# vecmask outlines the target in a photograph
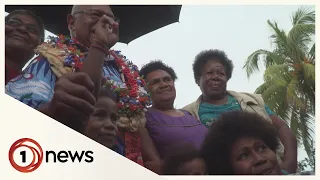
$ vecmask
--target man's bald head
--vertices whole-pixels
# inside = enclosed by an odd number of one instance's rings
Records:
[[[73,5],[72,9],[71,14],[75,14],[73,13],[78,12],[85,9],[86,7],[86,5]]]
[[[68,23],[68,27],[70,31],[70,34],[72,38],[76,38],[79,42],[87,47],[90,47],[91,41],[91,39],[93,39],[95,30],[95,26],[99,20],[100,18],[100,14],[101,16],[104,14],[108,16],[114,16],[110,6],[106,5],[74,5],[72,8],[71,14],[68,15],[67,19]],[[85,11],[85,10],[89,10],[90,11]]]
[[[71,14],[75,14],[73,13],[89,9],[101,9],[106,10],[112,13],[112,11],[110,7],[111,6],[105,5],[73,5],[72,9]]]

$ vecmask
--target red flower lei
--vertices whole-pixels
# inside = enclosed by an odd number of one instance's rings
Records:
[[[119,115],[125,118],[132,118],[137,117],[144,118],[144,112],[147,106],[151,105],[151,100],[150,102],[149,96],[146,91],[143,90],[143,86],[147,83],[139,76],[138,69],[132,62],[126,61],[123,56],[119,54],[119,51],[109,51],[109,55],[113,56],[118,67],[123,82],[121,83],[115,82],[110,79],[109,78],[105,86],[109,86],[114,92],[118,93],[120,100],[117,104],[119,111]],[[88,49],[83,46],[76,40],[62,35],[57,36],[59,37],[49,37],[49,41],[44,44],[49,44],[56,48],[61,49],[68,54],[64,60],[64,66],[69,67],[73,69],[73,71],[79,71],[83,64],[84,59]],[[126,151],[125,156],[138,164],[143,165],[140,143],[140,139],[139,134],[136,133],[137,129],[130,129],[130,127],[124,127],[125,132],[124,137]],[[140,126],[144,124],[139,124]]]
[[[120,100],[117,104],[119,110],[119,114],[122,118],[126,119],[129,125],[125,123],[124,127],[120,125],[125,130],[124,134],[125,150],[125,156],[129,159],[143,166],[143,161],[141,151],[140,141],[140,137],[138,133],[135,132],[139,129],[134,129],[130,125],[135,117],[144,118],[144,112],[147,106],[152,104],[150,100],[149,101],[149,96],[146,91],[143,91],[143,87],[146,83],[139,75],[137,67],[130,62],[125,60],[121,55],[114,51],[110,51],[110,55],[112,55],[115,59],[115,61],[119,69],[123,83],[120,84],[109,79],[106,84],[108,86],[114,91],[118,93]],[[142,119],[140,119],[140,123],[142,123]],[[138,124],[141,126],[142,124]]]

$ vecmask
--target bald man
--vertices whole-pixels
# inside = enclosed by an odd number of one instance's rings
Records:
[[[85,46],[88,47],[93,43],[96,37],[98,32],[104,34],[106,32],[99,32],[99,30],[106,30],[103,28],[98,28],[99,24],[98,23],[99,18],[104,14],[109,23],[117,22],[118,24],[118,19],[114,15],[110,7],[111,6],[92,5],[94,6],[77,6],[73,6],[71,14],[67,16],[68,26],[70,33],[71,37],[75,38]],[[107,46],[110,48],[118,41],[118,29],[115,30],[111,36],[105,36],[98,40],[105,41]],[[104,38],[110,38],[108,39],[102,39]],[[113,36],[116,35],[116,37]]]
[[[90,61],[87,71],[85,71],[90,73],[77,72],[64,74],[60,77],[55,70],[50,64],[47,57],[41,55],[32,61],[32,63],[26,68],[22,74],[9,82],[6,86],[6,93],[20,101],[38,110],[80,132],[83,130],[83,126],[93,111],[96,100],[93,92],[97,89],[95,85],[101,85],[100,82],[93,82],[92,79],[96,80],[100,80],[101,76],[108,77],[118,82],[122,81],[116,65],[111,56],[107,56],[109,49],[117,43],[118,39],[118,22],[109,6],[85,6],[74,6],[71,14],[67,16],[68,28],[69,28],[71,37],[79,41],[78,46],[81,51],[87,54],[84,61]]]

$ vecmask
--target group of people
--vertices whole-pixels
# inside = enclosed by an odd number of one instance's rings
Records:
[[[193,66],[194,80],[203,93],[194,102],[181,109],[173,108],[176,95],[175,82],[178,77],[173,69],[159,60],[150,62],[139,69],[117,51],[110,50],[119,40],[118,30],[120,23],[108,5],[76,5],[66,18],[71,37],[63,36],[53,37],[48,41],[44,41],[44,24],[40,18],[28,10],[15,10],[5,17],[5,84],[6,93],[14,98],[64,124],[148,169],[160,175],[280,175],[295,174],[297,169],[297,140],[287,124],[272,111],[258,94],[242,93],[227,90],[227,82],[232,77],[233,65],[224,52],[219,50],[206,50],[199,53],[195,58]],[[22,68],[36,53],[37,57],[22,71]]]

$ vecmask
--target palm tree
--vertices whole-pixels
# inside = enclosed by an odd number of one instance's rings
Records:
[[[255,92],[262,95],[267,105],[277,114],[288,123],[290,127],[297,137],[299,144],[303,144],[308,155],[310,156],[312,151],[312,134],[314,125],[315,103],[315,43],[314,39],[315,31],[315,11],[302,7],[292,14],[292,29],[287,33],[283,30],[279,29],[278,24],[269,20],[267,22],[273,33],[270,37],[272,41],[273,50],[271,51],[260,49],[252,53],[248,58],[243,68],[246,70],[248,78],[255,72],[259,70],[259,63],[263,62],[266,69],[264,73],[264,83],[257,88]]]

